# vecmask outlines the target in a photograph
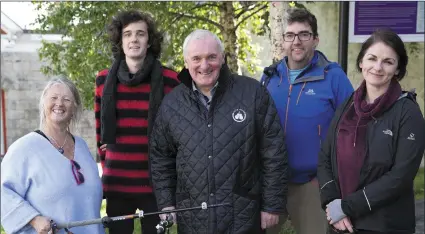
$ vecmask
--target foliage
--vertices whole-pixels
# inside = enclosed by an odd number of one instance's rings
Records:
[[[417,42],[408,42],[410,43],[405,43],[407,51],[409,52],[407,53],[413,57],[417,58],[420,54],[422,51],[423,53],[423,49],[421,50],[420,44]]]
[[[250,34],[264,34],[268,21],[267,2],[137,2],[132,1],[118,2],[33,2],[39,13],[35,23],[40,25],[38,33],[59,33],[73,40],[64,40],[55,43],[44,41],[39,53],[40,58],[48,63],[42,68],[42,72],[49,75],[54,74],[65,74],[77,83],[86,107],[92,107],[94,93],[93,89],[95,76],[98,71],[110,67],[112,60],[112,55],[105,27],[119,10],[134,9],[150,12],[158,22],[160,30],[166,33],[161,61],[178,72],[183,67],[182,46],[184,38],[192,31],[197,28],[207,29],[228,40],[223,40],[227,54],[232,55],[239,60],[229,65],[232,70],[237,71],[238,64],[247,67],[251,73],[255,70],[256,64],[246,58],[255,57],[256,49],[251,45]],[[232,12],[222,13],[230,5]],[[227,35],[235,33],[234,37]]]

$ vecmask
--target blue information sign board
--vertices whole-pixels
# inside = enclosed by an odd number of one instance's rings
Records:
[[[378,28],[390,28],[399,34],[400,37],[406,42],[424,42],[424,2],[408,1],[358,1],[356,2],[350,2],[350,9],[349,42],[362,42],[367,39],[374,30]]]

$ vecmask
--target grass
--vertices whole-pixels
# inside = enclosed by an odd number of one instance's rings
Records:
[[[414,183],[414,189],[415,197],[417,200],[422,199],[424,199],[424,186],[425,188],[424,179],[425,181],[424,172],[424,168],[420,168],[415,178]],[[280,233],[281,234],[295,234],[295,232],[291,226],[289,221],[287,222],[286,222]],[[141,232],[140,222],[137,220],[135,220],[135,227],[134,234],[140,234]],[[106,216],[106,211],[105,213],[106,204],[103,200],[101,212],[101,217]],[[177,234],[176,227],[174,224],[170,232],[172,234]],[[5,234],[5,233],[2,227],[1,230],[0,234]],[[107,229],[105,233],[108,233]]]

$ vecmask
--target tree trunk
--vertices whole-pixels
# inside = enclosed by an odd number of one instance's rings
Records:
[[[223,37],[223,42],[225,49],[226,60],[230,70],[235,73],[238,73],[237,50],[237,39],[235,27],[235,15],[233,6],[233,2],[221,2],[222,5],[220,15],[220,24],[225,29],[221,32]]]
[[[271,38],[271,42],[272,46],[271,47],[273,58],[273,62],[276,62],[280,60],[285,56],[285,52],[283,46],[283,35],[286,24],[284,17],[285,13],[289,6],[287,2],[270,2],[270,20]]]

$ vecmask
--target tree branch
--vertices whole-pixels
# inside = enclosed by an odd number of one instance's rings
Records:
[[[235,12],[245,9],[247,7],[240,7],[242,8],[234,9],[234,13]]]
[[[250,6],[244,6],[241,8],[234,11],[242,10],[234,17],[237,19],[245,13],[253,10],[259,6],[261,6],[261,2],[260,4],[255,4],[254,7],[253,6],[250,10],[249,7]]]
[[[207,4],[202,4],[196,5],[186,12],[190,12],[196,9],[197,9],[210,6],[212,7],[216,7],[220,9],[221,8],[218,4],[214,3],[205,3]],[[170,24],[170,25],[174,24],[177,20],[181,19],[184,15],[179,15],[181,16],[177,16]],[[174,12],[170,12],[168,13],[177,14]]]
[[[202,21],[207,22],[215,26],[221,30],[225,29],[223,27],[223,26],[207,18],[199,16],[183,14],[183,13],[172,12],[168,12],[171,14],[176,15],[176,19],[172,21],[174,22],[181,18],[185,17],[187,18],[196,19]]]
[[[236,16],[235,14],[235,18],[238,19],[240,16],[249,11],[250,10],[244,9],[246,10],[242,10],[245,8],[242,8],[240,14],[239,12]]]
[[[196,5],[186,12],[190,12],[194,10],[199,8],[210,7],[216,7],[220,9],[220,6],[216,3],[208,3],[204,4],[200,4]]]
[[[242,19],[241,21],[236,24],[238,25],[236,25],[234,30],[236,31],[236,30],[240,25],[242,23],[246,20],[248,19],[260,11],[266,8],[267,6],[267,4],[265,4],[265,5],[258,9]]]

